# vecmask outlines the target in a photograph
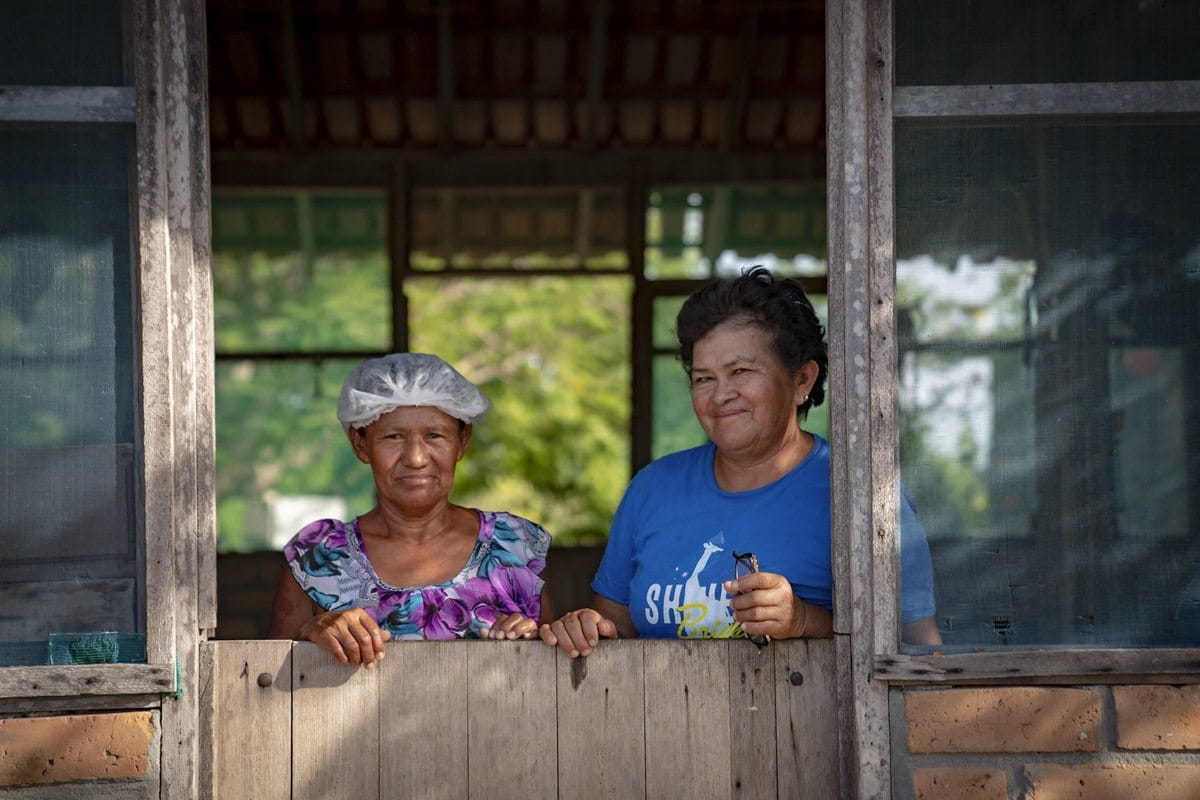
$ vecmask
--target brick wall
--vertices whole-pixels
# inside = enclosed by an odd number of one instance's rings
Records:
[[[160,750],[160,728],[157,710],[51,716],[19,717],[0,719],[0,798],[86,797],[101,800],[120,798],[159,798]]]
[[[1055,687],[911,688],[892,691],[893,797],[926,800],[1126,800],[1175,800],[1200,797],[1200,686],[1115,686]]]

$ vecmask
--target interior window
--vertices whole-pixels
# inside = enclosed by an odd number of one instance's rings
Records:
[[[439,353],[480,386],[493,406],[474,431],[472,446],[456,477],[454,501],[470,506],[509,509],[539,521],[554,533],[556,545],[600,543],[629,475],[629,314],[631,283],[627,273],[621,195],[612,189],[415,189],[408,262],[397,269],[388,257],[387,198],[383,193],[222,191],[214,200],[218,529],[221,550],[279,549],[301,526],[321,517],[347,518],[374,505],[373,477],[354,457],[334,414],[341,381],[358,360],[395,349]]]

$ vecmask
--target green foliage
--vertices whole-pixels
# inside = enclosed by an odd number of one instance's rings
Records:
[[[629,281],[625,277],[578,278],[413,279],[406,283],[412,350],[438,353],[480,386],[493,407],[475,429],[469,451],[459,467],[452,499],[465,505],[512,511],[544,523],[559,545],[602,541],[629,475]],[[222,550],[245,550],[270,546],[270,500],[284,496],[316,495],[343,498],[350,514],[361,513],[375,504],[371,471],[356,460],[335,417],[339,386],[356,361],[340,360],[318,363],[303,360],[268,362],[221,360],[217,372],[217,516]],[[337,266],[345,284],[306,295],[311,304],[302,317],[335,332],[354,323],[345,310],[359,308],[370,280],[356,275],[380,272],[375,258],[341,258]],[[256,341],[255,320],[245,320],[224,335]],[[260,299],[264,318],[270,318],[270,299]],[[240,284],[241,279],[222,283],[227,291]],[[248,300],[240,297],[234,304],[248,309]]]
[[[454,498],[462,504],[509,510],[542,522],[560,545],[602,541],[629,476],[629,280],[618,277],[565,278],[422,279],[406,282],[412,349],[440,354],[481,387],[493,407],[476,427],[473,441],[457,475]]]
[[[353,255],[330,254],[313,257],[297,252],[274,256],[263,252],[217,252],[213,258],[214,287],[214,320],[217,349],[223,352],[341,350],[386,348],[391,339],[388,270],[382,242],[379,250]]]
[[[921,516],[932,538],[986,536],[1027,527],[1034,496],[1031,473],[1020,464],[1034,444],[1023,439],[1033,427],[1027,402],[1023,402],[1026,371],[1019,356],[999,343],[1018,341],[1027,335],[1027,305],[1036,270],[1034,262],[998,258],[988,264],[977,264],[962,256],[953,266],[922,257],[897,263],[896,301],[902,376],[906,368],[924,373],[927,392],[970,361],[987,360],[993,373],[990,403],[976,407],[963,403],[960,385],[950,383],[922,398],[910,397],[900,407],[900,451],[903,483],[916,498]],[[978,434],[970,421],[988,414],[997,432],[1003,419],[1003,433]],[[921,348],[929,343],[941,346],[925,353]]]
[[[222,550],[253,550],[270,545],[272,519],[268,516],[268,501],[278,496],[319,495],[344,498],[351,512],[365,511],[374,504],[374,488],[370,471],[356,459],[336,418],[336,401],[342,380],[356,362],[341,360],[314,365],[310,362],[218,362],[217,375],[217,443],[216,478],[218,531]]]
[[[977,468],[978,444],[968,427],[959,432],[956,449],[952,455],[936,451],[929,443],[938,419],[923,409],[906,409],[901,407],[899,413],[901,476],[904,487],[915,499],[919,514],[927,530],[933,533],[961,536],[984,535],[990,528],[990,493],[986,478]]]

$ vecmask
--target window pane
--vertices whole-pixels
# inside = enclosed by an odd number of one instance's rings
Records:
[[[1195,56],[1200,26],[1200,4],[1193,2],[1131,2],[1127,0],[1089,0],[998,2],[979,0],[896,0],[896,81],[898,85],[1012,84],[1016,83],[1193,80],[1200,78],[1200,61]]]
[[[535,269],[623,270],[628,268],[625,239],[625,203],[620,189],[516,187],[423,189],[413,192],[411,267],[416,271],[452,271],[458,269],[530,270]]]
[[[453,498],[464,505],[512,511],[544,524],[559,545],[602,541],[629,477],[629,278],[609,277],[450,279],[414,279],[406,282],[412,350],[439,354],[481,387],[492,408],[476,426],[470,447],[458,470]]]
[[[39,0],[35,2],[6,3],[3,10],[4,44],[0,51],[0,84],[12,86],[119,86],[131,84],[131,77],[123,61],[122,38],[122,3],[111,0]]]
[[[343,380],[359,360],[253,362],[223,359],[216,364],[217,459],[216,470],[217,515],[220,550],[227,551],[278,549],[303,526],[316,519],[328,517],[343,519],[366,511],[374,505],[374,483],[369,469],[357,460],[337,418],[336,405]]]
[[[679,361],[673,356],[654,356],[653,365],[653,416],[652,457],[657,458],[670,453],[700,445],[707,441],[707,437],[697,420],[692,409],[688,379]]]
[[[313,195],[300,192],[276,195],[219,194],[213,198],[214,254],[214,320],[217,351],[222,353],[386,350],[391,340],[390,273],[387,261],[386,200],[382,195],[342,194]]]
[[[773,185],[769,186],[733,186],[677,188],[655,188],[649,192],[646,222],[645,275],[651,279],[702,279],[716,275],[736,275],[747,266],[762,265],[781,275],[826,275],[826,198],[823,186]]]
[[[655,350],[667,350],[673,352],[678,350],[678,340],[676,336],[676,318],[685,298],[680,296],[672,297],[658,297],[654,299],[653,308],[653,320],[652,343]]]
[[[914,496],[932,545],[941,631],[948,645],[1194,645],[1200,642],[1200,509],[1190,488],[1200,484],[1200,329],[1194,309],[1200,301],[1200,198],[1194,187],[1200,171],[1200,132],[1189,126],[1148,125],[931,129],[900,124],[896,130],[897,300],[902,481]]]
[[[829,440],[829,412],[831,403],[829,382],[827,377],[826,386],[826,395],[823,403],[819,406],[811,408],[806,419],[801,422],[801,428]],[[825,341],[829,344],[828,296],[823,294],[809,293],[809,298],[812,303],[817,317],[825,331]]]
[[[136,504],[134,316],[130,238],[130,127],[62,129],[0,128],[0,410],[0,535],[5,543],[5,572],[0,588],[0,665],[48,662],[50,635],[69,632],[116,631],[99,644],[98,660],[144,661],[143,621]]]

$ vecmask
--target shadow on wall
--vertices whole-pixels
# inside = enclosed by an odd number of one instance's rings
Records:
[[[217,562],[218,624],[215,639],[265,639],[270,616],[273,596],[283,563],[282,554],[273,550],[263,552],[218,554]],[[603,553],[603,546],[552,549],[547,562],[545,577],[550,586],[555,612],[559,614],[589,604],[592,596],[590,584]]]

